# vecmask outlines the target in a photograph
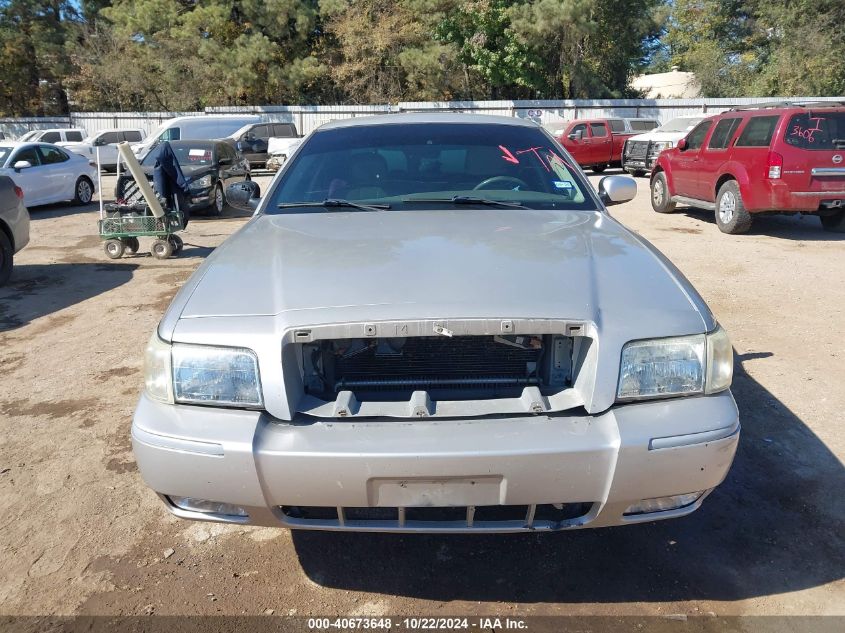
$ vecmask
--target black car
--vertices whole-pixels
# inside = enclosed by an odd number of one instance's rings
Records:
[[[240,129],[227,139],[241,152],[242,152],[253,166],[265,166],[269,157],[268,150],[269,138],[300,138],[296,126],[292,123],[265,123],[250,124]]]
[[[221,215],[226,205],[224,190],[230,184],[251,179],[249,161],[226,141],[216,140],[176,140],[169,143],[176,156],[183,174],[189,183],[188,212],[206,211],[211,215]],[[140,162],[145,172],[151,177],[155,162],[156,152],[151,152]],[[121,183],[118,184],[117,198],[122,197]]]

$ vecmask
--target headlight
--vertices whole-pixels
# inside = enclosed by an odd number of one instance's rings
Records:
[[[665,141],[661,142],[655,142],[651,144],[650,149],[651,153],[659,153],[666,149],[672,148],[674,145],[672,141]]]
[[[210,174],[208,174],[197,179],[190,183],[189,188],[194,190],[209,188],[212,184],[212,178]]]
[[[145,380],[146,392],[150,397],[163,402],[172,403],[203,404],[250,408],[262,408],[263,402],[257,359],[255,353],[247,349],[178,344],[170,345],[159,339],[155,332],[150,340],[145,353]]]
[[[171,374],[171,346],[160,339],[155,331],[149,341],[145,353],[145,361],[144,370],[146,391],[149,396],[159,401],[173,403],[173,396]]]
[[[733,361],[731,344],[724,330],[719,327],[710,334],[629,342],[623,347],[617,395],[618,400],[644,399],[717,392],[728,388],[731,384]]]
[[[174,344],[171,350],[174,400],[179,403],[208,404],[241,407],[263,407],[259,376],[257,358],[251,350],[246,349]]]

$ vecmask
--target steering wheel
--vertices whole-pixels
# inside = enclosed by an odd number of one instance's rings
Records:
[[[484,180],[476,185],[472,190],[481,190],[491,188],[493,188],[488,186],[497,183],[512,183],[521,186],[527,187],[527,183],[518,178],[509,176],[496,176]]]

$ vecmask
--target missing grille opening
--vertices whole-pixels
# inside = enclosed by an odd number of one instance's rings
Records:
[[[344,339],[323,340],[302,345],[305,392],[328,401],[334,400],[340,391],[352,391],[358,401],[391,401],[408,400],[414,391],[427,391],[433,400],[461,400],[519,397],[526,386],[537,386],[545,396],[572,385],[572,337],[557,335],[504,335],[497,336],[442,336]]]

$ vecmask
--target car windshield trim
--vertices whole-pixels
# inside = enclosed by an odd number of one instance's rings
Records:
[[[360,211],[380,211],[387,210],[392,207],[388,204],[367,204],[359,203],[343,199],[326,199],[321,201],[282,203],[277,204],[277,208],[281,209],[300,208],[324,208],[328,209],[343,208],[354,209]]]
[[[496,206],[519,209],[529,209],[530,207],[525,206],[517,202],[513,202],[479,197],[455,195],[449,198],[403,198],[402,203],[441,204],[471,205]]]

